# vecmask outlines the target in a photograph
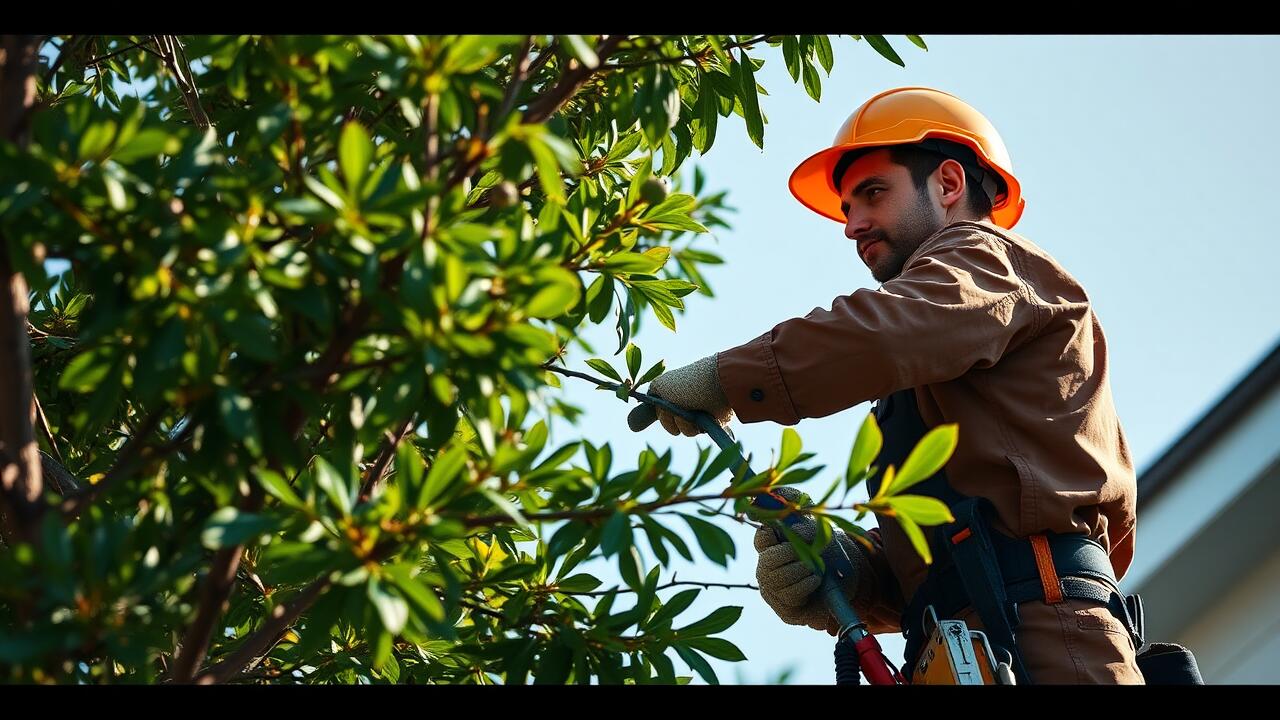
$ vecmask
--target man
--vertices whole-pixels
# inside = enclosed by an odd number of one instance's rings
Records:
[[[1012,622],[1022,680],[1037,683],[1140,683],[1132,620],[1114,585],[1129,566],[1134,550],[1136,484],[1130,454],[1111,398],[1105,338],[1085,292],[1074,278],[1044,251],[1012,231],[1025,206],[1004,142],[984,116],[952,95],[925,88],[898,88],[872,97],[848,118],[830,147],[803,161],[790,178],[791,191],[805,206],[841,223],[880,287],[837,298],[830,308],[784,322],[751,341],[655,378],[648,392],[684,407],[707,411],[724,424],[734,413],[744,422],[772,421],[790,425],[873,400],[887,442],[876,465],[899,465],[924,431],[943,423],[959,423],[959,444],[944,470],[919,488],[954,508],[971,497],[991,508],[989,520],[1010,600],[1018,605]],[[981,617],[945,561],[926,567],[897,523],[887,522],[873,534],[873,550],[837,534],[858,571],[843,586],[871,632],[906,632],[909,663],[916,661],[923,639],[922,608],[983,628],[994,616]],[[814,592],[820,581],[772,531],[762,528],[755,538],[761,595],[784,621],[836,632],[833,621]],[[658,417],[667,432],[696,435],[697,427],[662,411]]]

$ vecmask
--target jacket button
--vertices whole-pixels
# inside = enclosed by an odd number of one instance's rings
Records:
[[[764,394],[762,390],[758,388],[751,390],[750,396],[753,401],[762,401],[764,398]]]

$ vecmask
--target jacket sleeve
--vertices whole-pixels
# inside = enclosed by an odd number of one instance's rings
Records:
[[[804,417],[822,417],[902,389],[954,379],[972,369],[989,367],[1038,331],[1039,312],[1013,252],[1002,239],[979,232],[963,231],[938,235],[918,251],[899,275],[876,290],[861,289],[836,299],[829,310],[817,308],[804,317],[788,320],[749,342],[718,354],[717,365],[720,383],[732,408],[743,422],[773,421],[792,426]]]

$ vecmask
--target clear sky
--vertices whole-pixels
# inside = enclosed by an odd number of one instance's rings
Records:
[[[787,74],[779,48],[755,53],[768,61],[756,76],[771,94],[760,101],[768,120],[763,152],[750,143],[740,118],[723,121],[714,148],[698,162],[713,189],[727,189],[733,228],[702,242],[727,259],[706,273],[717,297],[689,296],[675,335],[651,320],[638,337],[647,365],[663,357],[671,368],[748,341],[788,318],[801,316],[859,288],[877,286],[838,225],[805,209],[787,192],[786,179],[796,164],[828,143],[841,123],[862,101],[887,88],[912,85],[933,86],[959,96],[989,117],[1007,142],[1028,206],[1016,230],[1051,253],[1084,285],[1101,319],[1109,345],[1113,394],[1139,471],[1147,467],[1280,339],[1275,234],[1268,218],[1270,172],[1280,165],[1280,146],[1270,137],[1280,103],[1274,72],[1280,65],[1280,38],[1247,36],[1042,36],[926,36],[927,53],[900,37],[890,38],[907,65],[901,69],[849,37],[834,39],[836,65],[817,104]],[[741,621],[725,635],[747,654],[747,663],[714,662],[722,682],[772,682],[790,667],[790,682],[832,683],[831,637],[781,623],[753,590],[708,589],[689,612],[690,622],[724,603],[745,607]],[[638,437],[627,430],[622,402],[579,381],[566,378],[566,397],[588,411],[577,430],[558,424],[552,439],[561,442],[576,434],[613,446],[615,472],[630,467],[644,444],[674,448],[677,471],[687,471],[705,439],[673,438],[655,426]],[[829,417],[803,420],[795,429],[829,469],[802,487],[823,489],[843,464],[868,404]],[[680,579],[736,583],[755,582],[751,528],[724,522],[740,549],[726,571],[709,562],[675,566]],[[733,429],[748,450],[765,459],[779,445],[780,425],[735,423]],[[616,347],[611,327],[589,335],[604,358]],[[902,644],[896,636],[880,636],[892,661],[900,662]],[[616,570],[592,564],[605,583],[617,582]],[[1144,537],[1139,517],[1137,552],[1159,539]],[[588,371],[578,353],[569,366]],[[672,652],[678,673],[688,669]]]

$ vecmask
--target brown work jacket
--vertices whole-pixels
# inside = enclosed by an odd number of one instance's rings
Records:
[[[835,299],[831,306],[781,323],[747,343],[718,354],[719,379],[730,405],[743,422],[773,421],[791,426],[806,417],[821,417],[912,387],[926,427],[958,422],[959,443],[945,470],[952,487],[963,495],[988,497],[998,511],[997,530],[1019,537],[1048,531],[1087,533],[1108,551],[1117,579],[1126,572],[1135,551],[1136,483],[1132,461],[1110,391],[1106,341],[1099,321],[1083,288],[1058,262],[1026,238],[988,222],[951,223],[922,243],[906,262],[901,273],[877,290],[862,289]],[[871,560],[876,581],[863,583],[854,605],[875,633],[897,630],[902,607],[923,580],[927,569],[896,522],[884,521]]]

